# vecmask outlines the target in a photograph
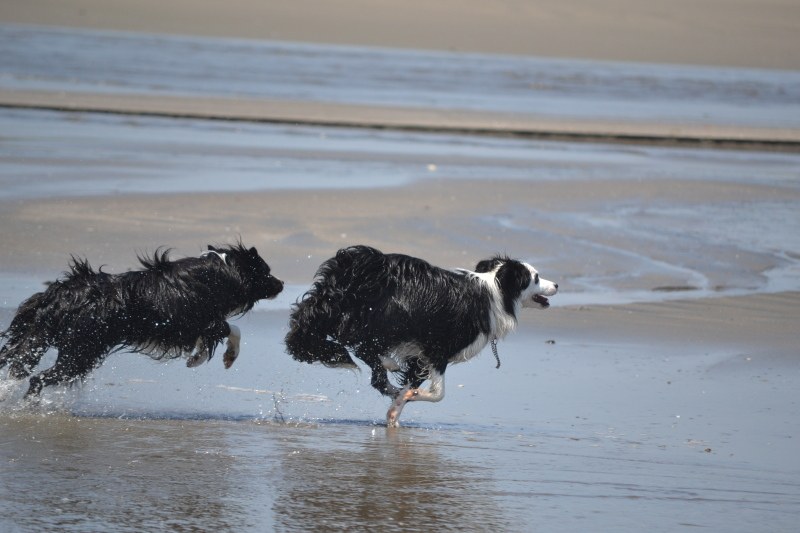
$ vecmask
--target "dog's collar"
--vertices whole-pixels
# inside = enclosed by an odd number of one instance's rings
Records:
[[[204,257],[212,254],[217,256],[218,257],[223,261],[223,263],[227,265],[226,254],[224,253],[220,253],[214,250],[208,250],[200,254],[200,257]]]

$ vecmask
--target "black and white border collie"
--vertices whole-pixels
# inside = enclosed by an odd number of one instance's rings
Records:
[[[229,368],[238,355],[241,334],[236,326],[228,324],[227,319],[248,312],[260,299],[273,298],[283,290],[283,282],[271,275],[269,267],[254,248],[248,249],[239,243],[232,246],[216,248],[211,246],[199,257],[169,260],[169,250],[159,250],[150,258],[139,257],[143,269],[114,275],[93,269],[87,261],[73,257],[69,271],[43,291],[33,295],[20,305],[8,329],[0,335],[4,342],[0,352],[0,369],[9,365],[8,377],[23,379],[31,374],[49,347],[55,347],[59,352],[54,366],[32,377],[26,396],[38,394],[44,386],[73,382],[85,376],[111,353],[122,350],[144,353],[156,359],[188,357],[187,366],[196,366],[211,358],[219,342],[227,337],[227,347],[223,360],[225,368]]]
[[[371,369],[371,384],[376,390],[394,399],[387,414],[387,426],[397,426],[402,409],[408,401],[440,401],[444,396],[444,374],[449,364],[467,361],[478,354],[489,342],[502,338],[516,327],[518,311],[524,307],[544,309],[550,306],[547,297],[557,294],[558,285],[542,278],[530,264],[499,256],[479,262],[474,272],[466,270],[444,270],[417,258],[399,254],[386,254],[367,246],[356,246],[343,249],[319,267],[313,286],[293,307],[286,342],[287,350],[295,360],[311,363],[318,362],[330,367],[357,367],[348,350]],[[390,383],[388,372],[395,374],[399,387]],[[419,388],[425,380],[431,381],[428,389]]]

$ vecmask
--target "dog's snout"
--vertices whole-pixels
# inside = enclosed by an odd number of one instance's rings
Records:
[[[556,289],[560,288],[559,287],[558,283],[554,283],[555,290]]]

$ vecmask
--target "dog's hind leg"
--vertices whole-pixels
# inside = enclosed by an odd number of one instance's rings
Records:
[[[59,352],[55,364],[50,368],[30,378],[30,386],[24,397],[38,395],[43,387],[63,383],[71,383],[87,375],[102,362],[111,349],[107,336],[108,331],[88,314],[84,319],[75,322],[63,343],[58,345]]]
[[[64,383],[71,383],[86,376],[95,367],[102,361],[105,352],[98,348],[94,353],[83,351],[65,353],[61,350],[54,366],[29,379],[29,388],[24,397],[35,396],[39,395],[43,387]]]
[[[400,366],[392,359],[385,355],[385,349],[376,342],[366,342],[359,345],[355,350],[355,355],[369,366],[371,370],[371,386],[385,396],[396,397],[400,390],[389,381],[388,371],[400,370]]]
[[[396,397],[400,392],[402,390],[394,386],[389,380],[387,370],[381,366],[377,368],[373,366],[372,370],[371,379],[371,383],[372,387],[379,391],[384,396]]]
[[[27,337],[18,342],[11,342],[0,349],[0,369],[7,365],[9,366],[8,376],[14,379],[22,379],[30,375],[46,352],[49,344],[44,340],[33,337]]]

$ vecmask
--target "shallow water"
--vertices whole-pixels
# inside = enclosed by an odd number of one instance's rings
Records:
[[[800,155],[794,154],[555,142],[447,134],[380,131],[350,128],[255,124],[210,120],[120,116],[111,114],[0,109],[0,127],[4,133],[0,149],[0,184],[3,188],[3,199],[136,193],[231,192],[285,189],[390,187],[431,179],[510,180],[549,183],[612,180],[635,183],[683,179],[690,182],[735,183],[796,188]]]
[[[0,88],[157,95],[194,95],[282,99],[441,109],[465,109],[552,117],[782,127],[800,126],[800,76],[798,72],[572,60],[306,44],[235,39],[218,39],[0,24],[0,48],[4,51],[1,62]]]
[[[1,525],[5,531],[54,529],[71,531],[212,530],[412,530],[421,525],[442,530],[484,530],[527,531],[538,528],[575,532],[587,528],[635,530],[645,515],[649,531],[667,531],[689,526],[740,531],[758,529],[765,514],[774,513],[770,530],[789,530],[798,504],[797,484],[789,478],[775,484],[775,477],[746,469],[726,468],[697,451],[695,459],[646,461],[631,458],[631,454],[599,453],[578,437],[540,436],[534,439],[505,434],[413,429],[391,430],[347,423],[298,425],[222,421],[90,419],[53,415],[46,417],[0,419],[5,444],[0,452],[4,463]],[[725,516],[731,513],[739,517],[734,523]]]
[[[675,356],[666,346],[643,353],[638,345],[587,343],[579,338],[560,337],[555,345],[529,324],[499,347],[503,366],[497,371],[489,354],[448,371],[448,396],[439,404],[410,404],[404,412],[403,427],[391,431],[381,425],[387,402],[369,388],[366,374],[296,364],[280,351],[285,314],[263,311],[239,320],[244,336],[243,353],[232,370],[225,372],[219,359],[189,371],[180,362],[157,364],[137,355],[114,354],[81,389],[47,391],[38,406],[19,402],[20,388],[5,384],[7,397],[0,405],[0,526],[4,531],[53,529],[83,531],[176,529],[263,531],[350,529],[409,530],[424,526],[435,529],[530,531],[536,529],[567,531],[599,529],[671,531],[688,525],[726,531],[753,531],[768,523],[773,531],[791,531],[800,508],[800,467],[792,438],[800,431],[795,386],[800,370],[793,360],[750,366],[741,358],[702,346]]]

